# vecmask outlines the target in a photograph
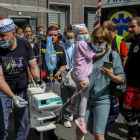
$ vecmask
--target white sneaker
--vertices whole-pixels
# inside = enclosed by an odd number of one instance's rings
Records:
[[[64,122],[64,126],[68,128],[72,127],[71,123],[69,122]]]
[[[70,120],[72,123],[73,119],[73,115],[70,116]]]

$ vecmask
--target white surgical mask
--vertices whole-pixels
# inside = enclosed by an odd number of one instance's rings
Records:
[[[66,44],[71,45],[74,43],[74,38],[73,40],[69,40],[65,39]]]
[[[4,41],[0,41],[0,47],[4,49],[8,48],[13,42],[13,39],[9,45],[9,41],[12,35],[12,32],[9,39]]]
[[[91,45],[94,51],[99,52],[104,51],[102,50],[106,49],[106,45],[97,46],[92,43],[91,44]]]
[[[44,32],[39,32],[39,35],[42,35],[43,33]]]
[[[87,35],[77,35],[77,40],[80,41],[87,41],[89,38],[89,34],[85,34]]]

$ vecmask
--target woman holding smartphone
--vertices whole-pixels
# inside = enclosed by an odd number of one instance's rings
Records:
[[[110,34],[106,28],[102,27],[97,27],[92,33],[91,38],[91,47],[97,52],[101,51],[104,49],[106,50],[103,55],[94,59],[93,64],[93,71],[89,77],[90,81],[88,85],[84,82],[80,82],[80,83],[75,81],[80,90],[89,86],[89,99],[88,99],[86,111],[84,119],[85,119],[85,123],[87,124],[93,109],[93,123],[94,121],[93,128],[93,133],[95,140],[104,140],[104,137],[105,129],[109,113],[110,107],[110,99],[111,97],[109,85],[111,80],[117,83],[123,83],[125,80],[125,75],[123,71],[121,60],[118,54],[114,51],[112,53],[112,68],[108,69],[104,67],[103,66],[104,61],[109,61],[109,55],[111,51],[111,38]],[[76,128],[76,132],[77,136],[76,140],[84,140],[84,135],[79,128]],[[79,106],[81,98],[80,93],[77,98],[77,113],[76,118],[80,117],[79,116]]]

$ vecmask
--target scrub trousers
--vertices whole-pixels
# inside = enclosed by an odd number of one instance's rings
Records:
[[[123,116],[127,122],[128,131],[128,135],[131,137],[136,137],[140,135],[140,108],[133,108],[124,104],[124,106],[122,114]]]
[[[140,88],[138,87],[127,87],[127,93],[126,91],[123,107],[122,114],[126,121],[127,121],[128,131],[129,137],[138,137],[136,136],[140,137]]]
[[[15,133],[16,131],[15,139],[18,140],[26,140],[27,138],[28,133],[29,129],[28,118],[28,107],[21,108],[17,108],[14,104],[12,111],[13,110],[14,117],[15,121]],[[6,95],[0,91],[0,140],[9,140],[8,132],[9,122],[9,118],[10,110],[12,107],[12,100]],[[19,95],[17,95],[24,99],[27,100],[27,92],[21,92],[22,93]]]

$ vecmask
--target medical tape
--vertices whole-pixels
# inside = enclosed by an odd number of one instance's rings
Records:
[[[56,112],[61,109],[61,112],[63,108],[70,100],[70,99],[76,96],[82,92],[83,90],[87,88],[86,86],[85,88],[84,88],[76,94],[69,98],[67,102],[62,106],[56,110],[52,112]],[[92,78],[88,84],[89,84],[90,87],[90,84],[95,76],[100,72],[100,68],[97,72]],[[57,122],[62,119],[62,117],[57,121]]]

